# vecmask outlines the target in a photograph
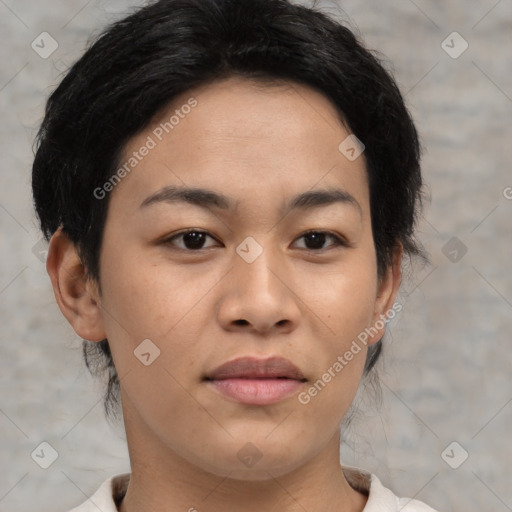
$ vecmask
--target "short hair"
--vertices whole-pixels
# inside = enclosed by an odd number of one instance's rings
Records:
[[[391,265],[394,250],[401,243],[405,255],[427,259],[421,245],[414,237],[414,229],[422,204],[421,149],[416,129],[391,72],[386,70],[377,52],[366,49],[349,28],[320,10],[284,0],[161,0],[143,7],[107,27],[70,69],[47,101],[44,118],[36,139],[37,146],[32,173],[33,197],[42,232],[48,241],[59,226],[75,245],[88,277],[99,282],[99,258],[109,198],[98,200],[93,192],[110,178],[118,167],[124,146],[176,97],[194,87],[236,76],[258,83],[296,83],[315,89],[331,101],[342,120],[363,144],[369,185],[371,221],[379,277]],[[82,340],[85,363],[93,375],[107,371],[108,379],[104,400],[107,417],[119,403],[119,381],[107,339],[95,343]],[[363,374],[368,374],[381,354],[381,340],[369,347]]]

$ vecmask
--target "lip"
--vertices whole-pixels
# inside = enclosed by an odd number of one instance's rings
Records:
[[[288,360],[281,357],[273,357],[262,359],[254,357],[242,357],[227,362],[219,366],[205,377],[206,383],[226,397],[243,404],[252,405],[266,405],[278,402],[293,394],[307,381],[300,369]]]

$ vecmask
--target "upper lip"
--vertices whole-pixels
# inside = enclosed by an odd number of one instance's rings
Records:
[[[227,362],[221,365],[205,376],[207,380],[220,380],[234,378],[258,379],[286,378],[303,381],[306,380],[300,369],[288,360],[281,357],[273,357],[262,359],[254,357],[240,357]]]

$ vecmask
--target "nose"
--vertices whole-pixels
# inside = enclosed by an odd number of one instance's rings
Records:
[[[278,254],[262,245],[263,250],[254,261],[247,260],[235,253],[233,259],[233,269],[228,273],[223,281],[223,285],[220,306],[218,310],[218,319],[222,327],[228,331],[250,331],[263,335],[279,333],[291,333],[297,326],[301,315],[300,300],[297,294],[291,269],[287,268],[284,255]]]

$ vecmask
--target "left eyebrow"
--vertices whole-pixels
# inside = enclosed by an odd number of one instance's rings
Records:
[[[210,190],[198,188],[171,186],[167,186],[148,197],[141,203],[140,208],[148,206],[152,204],[164,202],[166,203],[185,202],[208,209],[212,207],[227,210],[233,210],[235,205],[233,201],[226,196]]]
[[[235,202],[229,197],[209,189],[175,186],[169,186],[163,188],[145,199],[140,206],[141,208],[158,203],[167,203],[184,202],[208,209],[212,207],[225,210],[234,210],[235,206]],[[286,214],[295,209],[306,210],[338,203],[350,205],[356,208],[362,217],[362,208],[356,199],[346,191],[338,188],[332,188],[323,190],[306,191],[295,196],[289,201],[282,213]]]
[[[310,191],[302,193],[292,198],[285,210],[285,214],[295,209],[307,210],[308,209],[339,203],[353,206],[358,210],[361,217],[362,217],[362,209],[358,201],[350,194],[344,190],[336,188],[330,188],[330,189]]]

